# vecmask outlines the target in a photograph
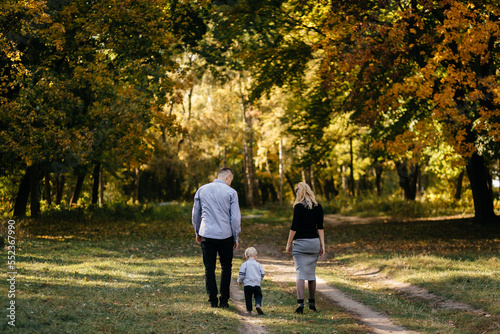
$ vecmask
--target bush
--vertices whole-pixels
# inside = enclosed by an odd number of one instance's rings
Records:
[[[389,197],[373,197],[337,198],[330,203],[333,212],[339,212],[340,214],[347,215],[365,217],[370,217],[387,216],[395,218],[418,218],[457,215],[470,214],[474,212],[473,206],[466,196],[460,201],[444,196],[437,196],[430,194],[425,194],[427,195],[413,201],[403,199],[397,196]]]
[[[140,204],[132,204],[116,203],[111,205],[107,205],[100,207],[92,205],[86,206],[80,206],[72,208],[64,208],[59,207],[47,208],[42,214],[40,221],[76,221],[80,222],[91,221],[114,221],[123,220],[127,221],[142,220],[170,220],[168,221],[190,219],[191,210],[191,206],[183,203],[176,203],[148,204],[144,205]]]

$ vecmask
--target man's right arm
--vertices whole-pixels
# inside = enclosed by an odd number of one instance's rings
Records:
[[[231,222],[230,222],[234,239],[235,241],[233,249],[234,249],[238,248],[239,236],[241,232],[241,214],[239,206],[238,196],[236,191],[234,191],[234,195],[232,197],[231,195],[230,209],[230,218]]]

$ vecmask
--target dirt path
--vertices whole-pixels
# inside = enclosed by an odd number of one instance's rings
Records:
[[[354,314],[367,326],[371,328],[370,333],[381,334],[394,334],[418,333],[406,329],[392,322],[387,316],[368,307],[354,300],[339,290],[327,284],[321,277],[317,277],[317,292],[339,306]],[[402,292],[412,298],[418,298],[433,302],[436,308],[457,309],[481,314],[488,316],[483,310],[475,310],[469,305],[446,299],[431,293],[425,289],[405,282],[399,282],[381,274],[378,269],[349,273],[355,276],[361,276],[379,285]],[[266,271],[266,278],[279,283],[295,282],[295,272],[293,260],[274,248],[264,244],[256,246],[259,251],[259,259]],[[240,330],[241,333],[259,334],[268,332],[258,317],[247,316],[242,292],[233,281],[232,292],[232,299],[241,314],[241,318],[243,326]],[[347,217],[336,215],[325,215],[325,223],[331,226],[346,224],[367,224],[388,220],[385,218],[369,218]],[[242,250],[238,250],[237,256],[241,256]]]
[[[268,333],[267,329],[262,325],[262,322],[258,316],[250,315],[247,314],[245,303],[244,294],[241,288],[237,284],[236,280],[232,279],[231,284],[231,300],[238,311],[240,315],[239,318],[242,325],[238,330],[239,333],[250,334],[263,334]]]
[[[443,309],[465,311],[482,315],[487,317],[491,316],[481,309],[475,309],[471,306],[467,304],[447,299],[430,292],[426,289],[406,282],[402,282],[394,280],[389,277],[384,275],[377,269],[371,269],[367,270],[359,271],[350,274],[352,275],[362,277],[377,285],[381,285],[404,294],[410,298],[418,298],[432,303],[433,307]]]
[[[399,334],[416,333],[407,330],[400,326],[394,324],[388,317],[381,313],[374,311],[368,307],[352,299],[339,290],[330,286],[323,280],[317,276],[317,293],[321,294],[331,301],[357,316],[364,324],[371,328],[370,333],[383,334],[397,333]],[[266,277],[276,282],[284,283],[285,282],[295,282],[295,270],[292,260],[281,259],[260,255],[259,259],[266,271]]]
[[[368,307],[352,299],[339,290],[330,286],[323,280],[317,276],[317,293],[321,294],[334,303],[354,314],[365,324],[371,328],[370,333],[381,334],[408,334],[417,332],[408,331],[402,327],[394,324],[388,317],[381,313],[374,311]],[[295,271],[293,261],[289,259],[280,258],[264,255],[262,251],[258,258],[266,270],[266,278],[279,283],[284,283],[295,282]],[[246,311],[243,293],[237,284],[233,279],[231,289],[232,301],[239,312],[242,326],[239,330],[240,333],[259,334],[267,333],[266,329],[259,317],[246,315]],[[262,250],[265,246],[259,246]]]
[[[370,217],[366,218],[349,216],[344,216],[337,214],[328,214],[324,216],[324,223],[328,224],[328,226],[332,226],[348,224],[351,225],[367,224],[387,221],[391,218],[383,217]]]
[[[405,282],[400,282],[384,275],[377,269],[369,269],[363,271],[351,272],[350,274],[354,276],[360,276],[371,281],[375,284],[383,286],[405,294],[410,298],[417,298],[425,300],[432,303],[434,307],[444,309],[467,311],[473,313],[490,316],[481,309],[475,309],[471,306],[463,303],[447,299],[429,292],[427,289]],[[390,218],[383,217],[375,218],[370,218],[348,217],[336,214],[329,214],[324,216],[324,222],[329,226],[334,226],[348,224],[354,225],[357,224],[367,224],[386,221]],[[443,217],[431,218],[436,220],[440,220],[461,218],[463,217]],[[418,221],[419,219],[412,219]]]

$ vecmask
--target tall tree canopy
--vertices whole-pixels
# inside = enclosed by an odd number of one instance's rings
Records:
[[[258,96],[274,85],[282,86],[290,84],[292,78],[303,79],[307,67],[316,59],[321,62],[315,73],[318,83],[316,93],[320,98],[311,98],[311,108],[303,107],[307,115],[305,123],[321,116],[326,109],[326,116],[336,112],[353,112],[351,119],[362,126],[368,126],[376,147],[399,159],[417,162],[421,160],[426,147],[437,145],[435,138],[443,138],[460,155],[466,165],[473,193],[477,219],[483,222],[495,220],[490,177],[484,160],[499,158],[499,84],[496,78],[498,69],[500,21],[498,17],[500,6],[489,1],[401,1],[283,1],[239,2],[228,17],[231,26],[239,25],[230,31],[247,32],[256,43],[250,44],[240,53],[255,69],[254,96]],[[330,122],[317,120],[305,132],[313,131],[318,126],[326,128]],[[261,27],[264,21],[268,29],[256,29],[257,21]],[[243,34],[239,36],[242,41],[247,41]],[[297,79],[293,84],[300,87]],[[259,43],[258,50],[253,46]]]
[[[0,175],[11,175],[19,183],[14,213],[23,216],[30,196],[32,216],[39,213],[40,178],[45,177],[46,198],[50,198],[51,176],[60,195],[59,178],[67,174],[76,183],[69,204],[77,204],[86,176],[92,171],[93,195],[94,204],[103,169],[121,182],[124,194],[134,193],[134,200],[166,200],[190,197],[198,185],[207,180],[219,164],[232,165],[242,177],[235,184],[248,206],[293,195],[293,183],[303,178],[327,198],[340,192],[335,188],[342,186],[345,195],[356,196],[372,183],[381,196],[383,169],[397,171],[405,198],[415,199],[424,182],[422,174],[445,175],[460,187],[465,166],[472,191],[477,219],[482,222],[496,221],[490,169],[500,158],[499,63],[500,5],[488,1],[426,0],[313,1],[295,0],[219,0],[215,1],[147,0],[67,0],[25,1],[11,0],[0,3]],[[149,186],[154,194],[144,195]]]
[[[466,1],[412,1],[405,2],[393,1],[344,2],[333,5],[329,24],[324,28],[327,36],[323,45],[327,53],[323,65],[326,75],[325,85],[337,88],[348,83],[348,95],[343,106],[344,110],[355,110],[355,120],[372,127],[378,132],[386,150],[400,156],[411,150],[412,158],[420,158],[424,149],[437,137],[446,140],[465,161],[473,193],[477,218],[484,222],[495,220],[491,187],[484,160],[498,157],[499,125],[499,84],[496,78],[498,69],[500,28],[499,11],[500,7],[488,1],[471,3]]]
[[[2,127],[0,133],[2,159],[10,159],[11,168],[27,167],[27,174],[33,170],[32,187],[28,186],[29,182],[22,183],[17,197],[15,214],[24,215],[27,193],[31,192],[33,213],[33,200],[36,196],[40,168],[56,172],[74,170],[82,180],[88,165],[115,162],[131,168],[150,161],[155,144],[155,136],[145,135],[157,121],[164,132],[177,129],[172,116],[162,115],[163,108],[176,84],[171,78],[178,67],[173,58],[181,45],[195,42],[202,34],[203,24],[192,25],[197,20],[190,5],[180,5],[175,1],[89,1],[72,1],[10,1],[2,3],[1,29],[1,42],[3,46],[0,101]]]

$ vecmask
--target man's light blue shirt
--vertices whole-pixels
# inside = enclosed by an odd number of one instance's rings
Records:
[[[195,229],[196,234],[206,238],[219,239],[225,239],[234,236],[234,242],[238,242],[239,237],[241,230],[241,215],[238,200],[237,192],[220,179],[216,179],[212,182],[201,186],[197,191],[194,197],[194,204],[192,212],[192,223]]]

